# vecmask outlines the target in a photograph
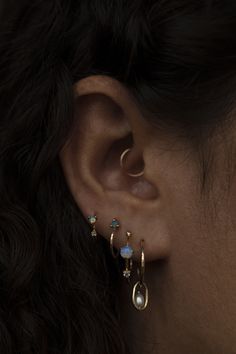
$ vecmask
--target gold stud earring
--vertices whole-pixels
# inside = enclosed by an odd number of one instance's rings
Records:
[[[113,230],[110,236],[110,249],[113,257],[116,258],[119,256],[119,250],[118,250],[115,252],[113,244],[114,236],[116,231],[119,227],[120,225],[119,221],[115,218],[113,218],[111,224],[110,223],[110,228],[114,229]]]
[[[120,253],[121,257],[125,260],[125,268],[123,271],[123,276],[128,279],[130,278],[132,267],[132,262],[133,250],[129,243],[129,240],[132,234],[130,233],[132,232],[127,231],[126,234],[127,240],[126,245],[120,248]]]
[[[95,226],[95,224],[97,220],[97,216],[95,215],[89,215],[88,218],[89,223],[91,224],[93,229],[92,228],[91,235],[92,237],[96,238],[97,236],[97,232]]]
[[[123,170],[125,170],[124,167],[124,159],[128,152],[131,151],[131,148],[126,148],[128,149],[124,150],[120,156],[120,165]],[[126,174],[132,177],[139,177],[143,175],[144,174],[144,170],[143,170],[140,172],[135,174],[129,173],[126,171]]]
[[[132,301],[135,308],[139,310],[143,310],[147,307],[148,301],[148,289],[146,284],[144,281],[145,265],[144,244],[144,239],[140,241],[141,252],[141,256],[140,267],[138,270],[139,279],[136,283],[133,288],[132,297]]]

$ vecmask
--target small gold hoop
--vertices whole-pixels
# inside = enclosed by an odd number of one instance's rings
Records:
[[[120,225],[117,219],[115,218],[113,218],[111,224],[110,223],[110,228],[114,229],[113,230],[110,236],[110,249],[113,257],[116,258],[119,256],[119,250],[115,251],[114,248],[113,242],[114,240],[114,236],[117,229],[119,229]]]
[[[112,232],[110,236],[110,249],[113,257],[116,258],[119,256],[119,250],[115,251],[114,248],[113,244],[114,236],[114,232]]]
[[[142,283],[144,279],[145,267],[145,261],[144,246],[144,242],[143,238],[140,242],[141,251],[141,255],[140,270],[140,282]]]
[[[125,156],[131,149],[132,148],[127,148],[127,149],[123,151],[120,157],[120,165],[123,170],[124,170],[123,161]],[[136,174],[134,174],[126,172],[127,174],[128,175],[132,177],[139,177],[143,175],[144,174],[144,170]]]

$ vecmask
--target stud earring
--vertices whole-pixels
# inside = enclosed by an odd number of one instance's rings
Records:
[[[113,218],[111,224],[110,223],[110,228],[114,229],[113,230],[110,236],[110,249],[113,257],[116,258],[119,256],[119,250],[115,252],[114,249],[113,243],[114,237],[116,231],[119,227],[120,226],[119,221],[115,218]]]
[[[124,170],[124,158],[129,151],[131,151],[131,148],[127,148],[127,149],[123,151],[120,157],[120,165],[123,170]],[[141,172],[134,174],[126,172],[127,174],[128,175],[132,177],[139,177],[143,175],[144,174],[144,170],[141,171]]]
[[[148,301],[148,289],[146,284],[144,281],[145,265],[144,244],[144,239],[140,241],[141,252],[141,256],[140,267],[138,270],[139,279],[136,283],[133,288],[132,297],[132,301],[135,308],[139,310],[143,310],[147,307]]]
[[[132,266],[132,260],[133,250],[129,243],[129,240],[132,234],[130,233],[132,232],[127,231],[126,234],[127,240],[126,245],[120,248],[120,254],[123,259],[125,259],[125,268],[123,271],[123,276],[128,279],[130,278]]]
[[[93,228],[91,232],[91,236],[95,238],[97,237],[97,232],[95,226],[95,224],[97,220],[97,216],[95,215],[89,215],[88,218],[89,223],[91,224]]]

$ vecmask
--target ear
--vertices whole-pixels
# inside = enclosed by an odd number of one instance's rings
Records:
[[[109,226],[113,218],[117,218],[121,224],[114,239],[114,246],[118,248],[126,244],[126,231],[131,231],[132,235],[131,241],[135,254],[139,255],[139,246],[141,238],[145,240],[145,256],[147,260],[151,260],[165,257],[169,251],[169,239],[164,224],[161,219],[159,193],[158,184],[155,180],[155,170],[158,163],[151,149],[152,128],[144,118],[133,96],[120,82],[107,76],[95,75],[84,78],[74,85],[75,101],[75,123],[71,130],[70,137],[60,153],[60,158],[65,177],[73,197],[85,218],[92,214],[97,214],[96,230],[109,241],[111,230]],[[120,156],[126,148],[132,148],[125,160],[125,170],[120,165]],[[131,177],[125,172],[135,173],[144,168],[144,174],[139,177]]]

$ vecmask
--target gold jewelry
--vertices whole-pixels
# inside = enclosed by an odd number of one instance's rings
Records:
[[[120,157],[120,165],[123,170],[124,168],[124,158],[126,155],[131,149],[132,148],[127,148],[127,149],[123,151]],[[144,170],[142,170],[142,171],[136,174],[134,174],[126,172],[127,174],[128,175],[132,177],[138,177],[143,175],[144,174]]]
[[[125,259],[125,268],[123,271],[123,276],[128,279],[130,278],[132,266],[132,260],[133,250],[129,243],[129,240],[132,234],[130,233],[132,232],[127,231],[126,234],[127,240],[126,245],[120,248],[120,253],[121,257]]]
[[[95,224],[97,220],[97,216],[95,215],[89,215],[88,218],[89,223],[91,224],[93,228],[91,232],[91,236],[95,238],[97,237],[97,232],[95,226]]]
[[[113,230],[110,236],[110,246],[111,252],[113,257],[116,258],[119,256],[119,251],[118,249],[115,253],[113,243],[114,235],[116,231],[119,227],[120,226],[119,221],[115,218],[113,218],[111,223],[110,226]]]
[[[140,269],[138,269],[139,280],[136,283],[133,288],[132,297],[132,301],[135,308],[139,310],[143,310],[147,307],[148,301],[148,289],[146,283],[144,282],[145,264],[144,246],[144,241],[143,239],[140,241],[141,253]]]

